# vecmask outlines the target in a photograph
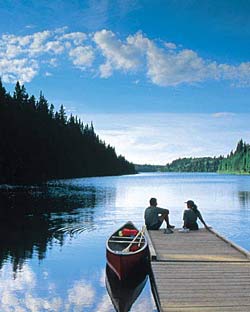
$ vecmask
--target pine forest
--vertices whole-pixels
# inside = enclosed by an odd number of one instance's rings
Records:
[[[13,96],[7,93],[0,79],[0,183],[7,183],[11,184],[18,183],[33,183],[46,181],[52,179],[111,175],[130,174],[135,173],[134,165],[126,160],[123,156],[117,156],[115,149],[101,140],[94,130],[93,123],[84,125],[78,117],[71,115],[68,117],[62,104],[59,111],[55,111],[53,104],[49,104],[41,91],[38,101],[33,95],[29,96],[24,86],[17,82]]]

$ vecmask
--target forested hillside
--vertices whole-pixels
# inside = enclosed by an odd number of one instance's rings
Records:
[[[237,145],[236,150],[231,152],[228,156],[221,161],[219,167],[219,172],[232,173],[245,173],[250,174],[250,145],[240,140]]]
[[[33,95],[29,96],[24,86],[22,86],[17,82],[13,96],[7,93],[0,79],[0,183],[30,183],[44,181],[51,179],[78,177],[112,175],[135,173],[134,165],[125,160],[124,156],[117,156],[115,149],[101,140],[95,132],[93,125],[84,125],[80,119],[72,115],[68,118],[62,105],[59,111],[54,111],[53,103],[51,106],[41,92],[38,101]]]
[[[161,165],[157,165],[141,164],[135,164],[135,168],[137,172],[158,172],[163,171],[163,170],[165,166]]]
[[[171,172],[216,172],[218,169],[222,157],[213,157],[215,158],[209,157],[203,157],[199,158],[182,158],[175,160],[169,164],[168,164],[164,167],[164,171]]]
[[[238,143],[235,151],[231,151],[231,153],[226,157],[221,156],[217,157],[186,158],[182,158],[175,160],[169,164],[164,167],[163,171],[172,172],[210,172],[233,173],[243,173],[250,174],[250,145],[246,143],[241,139]]]

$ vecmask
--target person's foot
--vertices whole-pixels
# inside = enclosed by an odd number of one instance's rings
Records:
[[[185,228],[179,229],[179,232],[184,233],[186,233],[190,231],[189,229],[184,227]]]
[[[172,234],[173,232],[174,231],[169,228],[167,228],[164,230],[164,234]]]
[[[170,229],[174,229],[176,227],[173,225],[168,225],[167,228]]]

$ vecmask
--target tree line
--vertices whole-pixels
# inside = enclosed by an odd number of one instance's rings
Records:
[[[135,168],[137,172],[161,172],[164,168],[164,166],[162,165],[158,165],[142,164],[135,164]]]
[[[17,81],[13,95],[7,93],[0,79],[0,183],[30,183],[46,181],[52,179],[96,176],[115,175],[135,173],[134,165],[126,160],[123,156],[117,155],[114,148],[100,139],[98,135],[96,134],[92,123],[84,125],[82,121],[76,116],[71,115],[68,117],[62,104],[57,112],[53,104],[49,104],[42,92],[37,100],[34,95],[29,96],[25,87]]]
[[[157,171],[168,172],[210,172],[229,173],[233,173],[250,174],[250,145],[245,142],[241,139],[237,144],[235,151],[231,151],[227,156],[211,157],[186,157],[177,159],[169,163],[164,166],[150,165],[135,165],[136,169],[141,172],[153,172]]]
[[[175,160],[163,168],[163,171],[170,172],[209,172],[232,173],[241,173],[250,174],[250,145],[246,143],[241,139],[237,144],[235,151],[231,151],[226,157],[222,156],[216,157],[211,157],[189,158],[182,158]]]
[[[231,151],[227,156],[221,160],[219,166],[218,171],[222,173],[224,172],[227,173],[235,173],[250,174],[250,145],[245,142],[241,139],[238,143],[236,148],[235,151]]]
[[[170,172],[215,172],[218,170],[220,162],[223,157],[221,156],[219,157],[207,157],[191,158],[193,157],[187,158],[180,158],[168,164],[164,167],[163,171]]]

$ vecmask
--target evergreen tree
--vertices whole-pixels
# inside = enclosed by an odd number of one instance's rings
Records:
[[[29,183],[45,181],[49,179],[65,178],[89,176],[116,175],[130,173],[135,173],[134,165],[126,161],[124,157],[118,156],[113,148],[103,142],[95,132],[93,123],[84,125],[82,121],[76,116],[71,115],[68,120],[65,110],[62,104],[58,112],[54,112],[54,107],[52,103],[50,106],[41,91],[38,102],[33,95],[29,97],[24,86],[17,82],[13,96],[7,94],[0,80],[0,183]]]
[[[219,172],[232,173],[245,173],[250,174],[250,145],[245,143],[242,139],[237,143],[237,145],[235,151],[231,151],[229,155],[224,159],[221,162],[219,166]]]
[[[1,77],[0,80],[0,107],[2,103],[2,106],[4,101],[5,100],[6,92],[5,88],[3,87]]]
[[[40,92],[39,101],[38,99],[37,106],[37,111],[38,111],[44,114],[44,115],[48,115],[49,112],[48,103],[43,94],[41,93],[43,92]]]
[[[63,105],[60,106],[59,115],[59,119],[62,124],[65,125],[67,121],[67,115],[66,117],[65,107],[64,109]]]

